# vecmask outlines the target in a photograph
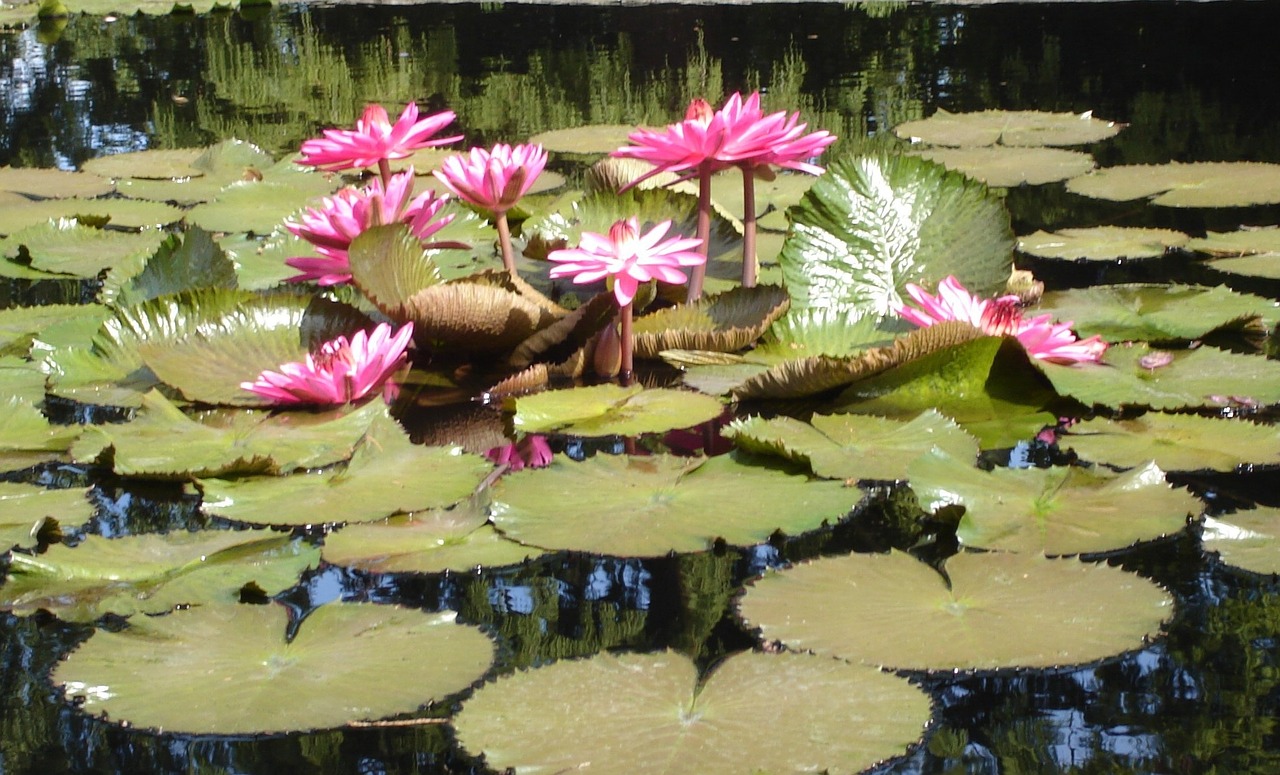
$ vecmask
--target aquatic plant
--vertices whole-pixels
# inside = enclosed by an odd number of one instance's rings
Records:
[[[384,385],[389,377],[407,362],[406,350],[413,336],[413,324],[408,322],[393,334],[390,324],[380,324],[370,333],[360,330],[350,337],[340,336],[321,345],[317,353],[309,354],[303,362],[282,364],[277,371],[264,370],[255,381],[242,383],[242,388],[281,404],[331,405],[357,401]]]
[[[305,141],[302,145],[299,163],[328,171],[339,171],[376,166],[385,186],[389,186],[391,174],[389,161],[408,157],[418,149],[443,145],[460,140],[462,136],[435,138],[435,134],[455,120],[455,113],[444,111],[419,119],[419,110],[416,102],[409,102],[395,123],[391,123],[385,108],[376,104],[369,104],[353,129],[328,129],[323,131],[322,137]]]

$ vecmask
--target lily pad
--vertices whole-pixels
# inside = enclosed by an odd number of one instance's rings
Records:
[[[86,278],[97,278],[106,268],[116,267],[135,275],[167,237],[167,233],[157,229],[147,229],[137,233],[107,230],[83,225],[72,219],[59,219],[32,226],[13,233],[5,241],[7,255],[12,258],[17,256],[19,246],[25,247],[30,259],[30,266],[41,271]]]
[[[413,444],[395,420],[381,414],[375,417],[365,438],[347,465],[321,473],[294,474],[290,476],[200,480],[206,512],[254,524],[287,525],[307,525],[328,522],[370,522],[395,514],[450,506],[470,495],[493,468],[481,456],[465,454],[459,447],[426,447]]]
[[[290,640],[288,613],[283,606],[215,605],[137,620],[120,632],[98,631],[54,669],[53,680],[70,700],[80,701],[80,710],[116,722],[178,734],[245,735],[324,728],[414,711],[425,704],[463,690],[487,670],[494,656],[494,644],[476,628],[455,624],[453,613],[430,613],[387,605],[330,602],[309,613]]]
[[[638,318],[634,321],[635,355],[639,358],[656,358],[662,350],[680,349],[734,352],[753,344],[772,323],[785,313],[789,305],[789,298],[785,290],[776,286],[757,286],[753,288],[738,288],[711,296],[702,297],[694,303],[672,306]]]
[[[870,416],[847,415],[814,415],[809,425],[788,417],[765,418],[753,417],[733,421],[722,433],[735,441],[738,447],[754,452],[779,455],[808,464],[816,475],[824,478],[848,480],[905,480],[909,463],[936,446],[953,458],[975,460],[979,451],[977,440],[958,426],[955,422],[931,408],[909,421]]]
[[[52,325],[65,322],[71,319],[88,320],[98,320],[99,324],[106,311],[104,307],[92,305],[55,304],[51,305],[28,307],[14,307],[0,311],[0,351],[17,355],[26,355],[38,335],[43,333]]]
[[[1050,148],[1015,148],[999,146],[995,147],[931,148],[911,152],[994,187],[1014,187],[1022,185],[1038,185],[1061,181],[1086,173],[1095,167],[1093,157],[1085,152]]]
[[[646,389],[639,385],[625,387],[611,384],[546,391],[516,399],[513,425],[517,430],[528,433],[555,431],[580,436],[635,435],[687,428],[717,417],[724,411],[724,405],[716,398],[692,391],[658,388]]]
[[[1062,229],[1052,233],[1041,231],[1019,238],[1017,250],[1036,257],[1069,260],[1108,261],[1162,257],[1170,249],[1186,246],[1190,238],[1182,232],[1166,229],[1103,226],[1094,228]]]
[[[1280,164],[1249,162],[1172,162],[1160,165],[1130,165],[1105,168],[1067,181],[1067,191],[1089,197],[1115,201],[1126,201],[1150,197],[1152,204],[1159,206],[1221,208],[1280,203]]]
[[[1073,327],[1082,338],[1097,334],[1107,341],[1150,341],[1197,340],[1214,331],[1260,324],[1269,328],[1280,319],[1280,312],[1272,300],[1231,290],[1223,286],[1208,287],[1177,284],[1121,284],[1045,293],[1035,314],[1049,314],[1057,320],[1073,321]]]
[[[1078,114],[1062,112],[989,110],[965,113],[952,113],[939,108],[930,118],[906,122],[893,127],[894,134],[902,139],[936,145],[962,147],[1000,144],[1011,146],[1066,146],[1092,144],[1111,137],[1119,133],[1126,125],[1093,117],[1091,111]]]
[[[546,151],[588,156],[607,154],[627,144],[629,135],[637,129],[634,125],[605,124],[597,124],[542,132],[529,138],[529,143],[542,145]]]
[[[1244,464],[1280,465],[1280,428],[1244,421],[1149,412],[1139,417],[1120,421],[1098,418],[1072,426],[1068,435],[1060,439],[1060,444],[1075,451],[1082,459],[1122,467],[1133,467],[1152,459],[1163,470],[1182,471],[1214,470],[1229,472]]]
[[[986,472],[966,461],[956,460],[936,451],[917,459],[908,470],[911,486],[924,509],[935,512],[945,506],[963,506],[965,511],[956,532],[962,544],[988,549],[1056,555],[1108,552],[1175,533],[1185,528],[1188,518],[1199,514],[1203,505],[1187,491],[1169,486],[1163,471],[1150,461],[1122,474],[1076,466],[1019,469],[999,468]]]
[[[81,526],[93,516],[95,507],[87,500],[88,491],[84,489],[50,489],[24,483],[10,482],[0,482],[0,548],[7,551],[16,546],[27,548],[36,546],[39,531],[51,517],[60,525],[69,528]],[[4,587],[0,587],[0,596],[6,595]]]
[[[44,223],[49,220],[64,219],[86,220],[90,218],[107,219],[112,226],[135,229],[162,227],[180,221],[185,215],[183,210],[163,203],[115,198],[84,199],[78,198],[11,203],[0,208],[0,234],[8,235],[26,228]]]
[[[1248,277],[1272,280],[1280,279],[1280,254],[1266,253],[1246,256],[1212,259],[1206,263],[1211,268],[1220,272]]]
[[[8,191],[41,198],[65,198],[72,197],[91,198],[112,193],[114,189],[112,182],[96,175],[46,168],[22,168],[0,167],[0,191]]]
[[[855,772],[902,753],[920,737],[930,714],[929,697],[906,681],[873,669],[810,655],[745,652],[728,657],[700,680],[696,665],[684,655],[668,652],[653,654],[598,654],[588,659],[568,660],[507,676],[485,686],[466,701],[455,722],[461,746],[497,770],[550,773],[582,770],[603,775],[648,775],[746,773]]]
[[[100,156],[87,161],[81,166],[84,171],[106,178],[129,178],[162,179],[199,177],[205,173],[194,164],[203,152],[199,147],[179,149],[153,149]]]
[[[242,587],[253,582],[270,596],[296,584],[302,571],[319,563],[319,550],[297,538],[266,530],[248,531],[226,530],[137,535],[111,539],[89,534],[76,547],[54,546],[42,555],[12,554],[7,580],[0,590],[0,607],[23,615],[43,608],[68,621],[90,622],[108,613],[127,617],[138,613],[155,614],[169,611],[177,606],[236,602]]]
[[[1259,254],[1280,254],[1280,227],[1242,228],[1232,232],[1207,232],[1205,237],[1190,240],[1186,246],[1188,250],[1204,253],[1219,257],[1235,257]]]
[[[240,181],[226,186],[212,201],[195,206],[187,215],[187,221],[210,231],[270,233],[287,217],[306,205],[313,197],[312,193],[285,184],[265,181]]]
[[[1091,662],[1145,646],[1172,613],[1172,596],[1152,582],[1116,567],[1033,555],[964,552],[946,560],[945,576],[908,554],[896,551],[889,554],[858,554],[818,559],[770,574],[748,587],[737,608],[746,626],[758,629],[762,640],[861,663],[904,669],[946,671],[1059,666]]]
[[[843,518],[861,498],[861,492],[837,482],[817,481],[769,467],[744,463],[728,455],[708,459],[666,456],[638,457],[597,455],[580,463],[558,458],[549,467],[506,474],[495,487],[492,513],[495,526],[510,538],[538,547],[624,556],[655,556],[708,549],[717,537],[735,546],[761,542],[778,530],[795,535]]]
[[[1262,507],[1251,510],[1240,511],[1217,518],[1205,518],[1201,543],[1206,552],[1215,552],[1224,563],[1257,574],[1280,574],[1280,509],[1273,507]]]
[[[33,403],[14,396],[0,397],[0,471],[11,471],[62,458],[82,432],[81,426],[53,426]]]

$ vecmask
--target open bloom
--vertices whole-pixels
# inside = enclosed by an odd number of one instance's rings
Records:
[[[685,283],[688,277],[679,268],[703,265],[706,257],[697,251],[702,240],[680,237],[663,240],[672,221],[661,222],[642,235],[636,216],[616,222],[611,228],[608,236],[584,231],[578,248],[552,251],[547,258],[557,264],[550,271],[551,278],[570,276],[576,285],[612,278],[614,295],[620,307],[630,305],[640,284],[655,279],[670,283]]]
[[[332,196],[323,198],[320,208],[309,208],[300,217],[300,221],[286,220],[284,225],[290,232],[312,244],[320,256],[287,258],[286,264],[303,272],[288,279],[294,281],[314,281],[321,285],[331,285],[348,282],[351,278],[348,250],[352,241],[371,226],[401,222],[407,224],[414,235],[424,242],[454,219],[452,214],[436,218],[447,203],[447,196],[428,191],[409,201],[413,185],[413,173],[411,169],[391,177],[385,191],[379,178],[374,178],[362,189],[351,187],[343,189]]]
[[[324,130],[322,137],[305,141],[302,145],[300,163],[328,171],[355,169],[376,165],[383,161],[404,158],[421,148],[443,145],[460,140],[461,136],[434,138],[435,134],[456,118],[452,111],[443,111],[419,120],[417,103],[410,102],[395,123],[391,123],[385,108],[376,104],[367,105],[363,115],[357,122],[354,130],[334,129]]]
[[[515,145],[497,144],[490,150],[474,147],[469,153],[451,156],[442,161],[441,168],[433,173],[443,185],[460,198],[476,206],[495,213],[504,213],[529,191],[546,164],[547,155],[541,145]]]
[[[280,366],[278,371],[264,370],[254,382],[242,382],[241,387],[279,404],[335,405],[355,401],[380,388],[386,380],[407,361],[406,349],[412,337],[413,325],[407,322],[393,337],[389,323],[376,326],[372,332],[358,331],[350,339],[340,336],[323,344],[318,352],[308,354],[305,361],[287,363]]]
[[[758,91],[743,100],[739,93],[732,94],[720,111],[725,129],[723,145],[715,154],[718,160],[739,166],[758,168],[773,165],[817,175],[823,173],[823,168],[807,161],[835,142],[836,137],[825,131],[806,133],[807,124],[799,122],[799,114],[782,111],[764,116],[759,106],[760,96]]]
[[[630,144],[610,153],[614,157],[639,159],[655,165],[655,169],[637,179],[632,185],[663,171],[696,173],[703,164],[711,164],[711,171],[726,168],[728,164],[717,160],[717,155],[725,143],[726,128],[724,115],[714,112],[705,100],[695,98],[688,108],[685,120],[671,124],[661,130],[640,128],[628,135]]]
[[[983,299],[969,293],[953,275],[940,282],[936,297],[914,283],[906,286],[909,295],[920,305],[920,309],[904,306],[897,310],[898,315],[919,326],[925,327],[947,321],[963,321],[995,336],[1014,335],[1032,357],[1056,363],[1098,362],[1108,346],[1096,335],[1084,340],[1078,339],[1071,330],[1072,322],[1055,323],[1048,314],[1028,319],[1023,318],[1017,296],[1005,296],[994,299]]]

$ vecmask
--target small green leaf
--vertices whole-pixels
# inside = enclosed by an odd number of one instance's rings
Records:
[[[607,384],[594,386],[547,391],[516,399],[513,423],[516,429],[528,433],[555,431],[579,436],[635,435],[687,428],[717,417],[724,411],[724,405],[716,398],[692,391],[658,388],[644,389],[638,385],[627,387]]]

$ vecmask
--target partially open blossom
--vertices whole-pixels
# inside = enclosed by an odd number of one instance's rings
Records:
[[[760,92],[754,92],[744,100],[739,93],[733,93],[720,111],[725,129],[724,141],[716,156],[718,160],[739,166],[759,168],[772,165],[817,175],[823,173],[823,168],[806,161],[818,155],[837,139],[827,131],[806,132],[807,124],[799,122],[799,114],[782,111],[764,116],[759,106]]]
[[[496,465],[505,465],[509,471],[518,471],[526,467],[535,468],[544,467],[550,464],[553,458],[553,452],[544,435],[533,434],[525,436],[518,441],[490,449],[483,454]]]
[[[467,153],[447,157],[433,174],[452,192],[460,198],[476,206],[495,213],[504,213],[529,191],[546,164],[547,156],[541,145],[515,145],[497,144],[490,150],[475,147]]]
[[[405,222],[416,237],[424,242],[454,219],[452,214],[436,218],[447,203],[447,196],[428,191],[409,201],[413,185],[413,173],[411,169],[391,177],[385,191],[379,178],[373,178],[365,188],[346,187],[330,197],[323,198],[320,208],[308,208],[298,221],[286,220],[284,226],[293,234],[309,242],[315,247],[318,257],[295,257],[286,259],[286,264],[303,272],[288,279],[294,281],[314,281],[321,285],[332,285],[347,282],[351,279],[348,251],[352,241],[371,226]],[[423,247],[452,246],[452,243],[437,245],[427,244]]]
[[[1032,357],[1057,363],[1098,362],[1108,346],[1096,335],[1084,340],[1078,339],[1071,330],[1072,322],[1055,323],[1048,314],[1028,319],[1022,317],[1017,296],[1006,296],[993,299],[983,299],[969,293],[953,275],[939,283],[936,297],[914,283],[906,286],[909,295],[920,305],[920,309],[904,306],[897,310],[898,315],[919,326],[925,327],[946,321],[963,321],[995,336],[1014,335]]]
[[[379,389],[407,360],[406,350],[413,335],[413,323],[407,323],[392,336],[390,324],[383,323],[375,327],[371,333],[361,330],[349,338],[340,336],[323,344],[318,351],[307,355],[305,361],[287,363],[280,366],[278,371],[264,370],[255,381],[241,383],[242,388],[279,404],[334,405],[356,401]]]
[[[574,283],[583,284],[611,278],[615,297],[620,307],[630,305],[640,284],[654,279],[677,284],[687,282],[687,277],[679,268],[702,265],[706,258],[696,250],[702,241],[678,236],[663,241],[672,221],[659,223],[646,233],[641,234],[637,217],[616,221],[607,236],[584,231],[578,248],[552,251],[547,258],[557,264],[550,271],[551,278],[571,276]]]
[[[456,119],[452,111],[443,111],[419,120],[417,103],[410,102],[395,123],[391,123],[385,108],[376,104],[367,105],[363,115],[357,122],[354,130],[336,129],[324,130],[322,137],[305,141],[302,145],[300,163],[328,171],[356,169],[377,165],[383,161],[404,158],[421,148],[443,145],[462,139],[460,135],[434,139],[434,135]]]
[[[631,144],[613,151],[611,156],[638,159],[655,165],[655,169],[636,180],[632,185],[662,171],[695,174],[704,162],[712,165],[712,171],[729,167],[728,163],[717,161],[717,155],[726,142],[725,118],[719,113],[713,112],[706,100],[696,99],[691,102],[683,121],[671,124],[661,130],[639,129],[629,134],[628,139]]]

